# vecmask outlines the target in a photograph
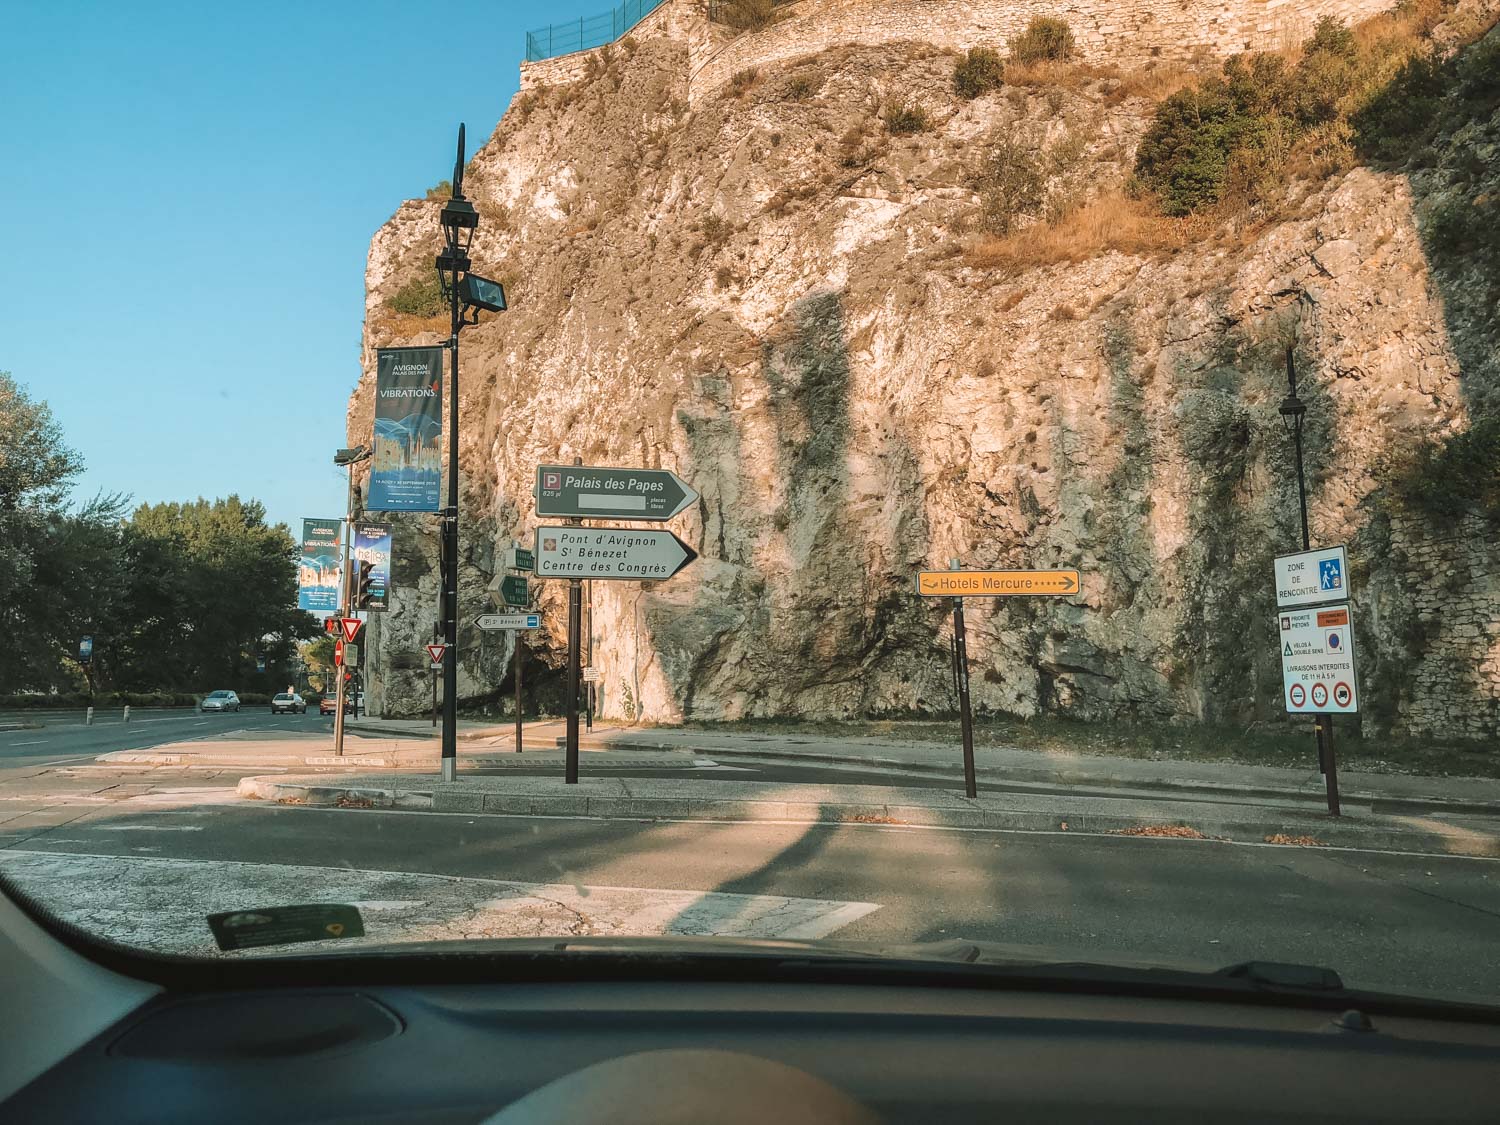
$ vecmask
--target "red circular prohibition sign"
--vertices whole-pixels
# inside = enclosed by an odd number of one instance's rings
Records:
[[[1301,684],[1293,684],[1289,691],[1290,700],[1293,706],[1300,707],[1305,703],[1306,695],[1305,690]]]
[[[1327,686],[1321,683],[1313,684],[1311,693],[1314,705],[1320,707],[1326,705],[1328,698],[1328,691]]]

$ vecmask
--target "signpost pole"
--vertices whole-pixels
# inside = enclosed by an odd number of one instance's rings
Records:
[[[518,631],[515,640],[515,668],[514,681],[516,718],[515,719],[515,753],[523,753],[522,682],[522,637]]]
[[[569,597],[568,620],[569,642],[568,668],[566,680],[566,748],[565,783],[574,784],[578,782],[579,762],[579,733],[578,692],[580,676],[580,660],[582,579],[569,579]]]
[[[438,721],[437,665],[430,665],[430,672],[432,695],[432,727],[436,729]],[[434,641],[440,640],[442,635],[441,623],[434,623],[433,636]]]
[[[354,530],[354,461],[349,461],[348,466],[348,493],[344,531],[343,554],[340,580],[339,617],[350,616],[351,593],[350,568],[350,552]],[[344,725],[345,685],[343,664],[337,664],[336,669],[335,711],[334,720],[334,746],[335,756],[342,757],[344,748]]]
[[[968,798],[977,798],[977,789],[967,663],[965,622],[962,597],[954,597],[953,602],[953,620],[955,663],[955,675],[958,688],[962,740],[965,792]],[[961,569],[959,559],[952,559],[949,568],[955,570]]]
[[[1290,425],[1293,435],[1298,488],[1300,521],[1303,551],[1310,550],[1310,540],[1302,440],[1302,431],[1306,408],[1297,395],[1296,377],[1293,346],[1288,343],[1285,354],[1289,393],[1280,408],[1280,412]],[[1315,719],[1315,727],[1319,767],[1328,783],[1328,807],[1332,815],[1340,815],[1336,780],[1333,776],[1336,767],[1332,760],[1332,715],[1320,714]]]
[[[1328,808],[1331,815],[1336,817],[1341,816],[1341,810],[1334,751],[1334,734],[1331,714],[1320,714],[1318,718],[1320,733],[1326,736],[1326,766],[1325,779]],[[1324,748],[1324,740],[1320,737],[1320,749]]]
[[[579,725],[578,702],[580,675],[582,598],[582,578],[570,578],[569,583],[568,624],[568,667],[566,679],[566,721],[565,784],[577,784],[579,770]],[[583,519],[569,519],[567,524],[583,527]],[[582,465],[582,459],[575,456],[574,465]]]

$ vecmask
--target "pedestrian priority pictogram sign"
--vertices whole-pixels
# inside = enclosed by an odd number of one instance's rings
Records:
[[[1357,686],[1351,611],[1347,603],[1307,609],[1285,610],[1278,614],[1278,645],[1281,654],[1285,706],[1289,713],[1358,713]]]

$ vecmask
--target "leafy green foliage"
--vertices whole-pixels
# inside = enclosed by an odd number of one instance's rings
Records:
[[[1351,117],[1359,155],[1378,162],[1398,163],[1410,160],[1422,164],[1424,153],[1438,137],[1455,133],[1466,123],[1491,117],[1500,107],[1500,33],[1492,31],[1485,38],[1445,60],[1435,53],[1415,54],[1402,65],[1394,77]]]
[[[424,269],[403,285],[387,302],[388,306],[397,313],[426,317],[438,315],[446,308],[447,303],[444,299],[440,278],[435,269]]]
[[[64,502],[66,486],[83,465],[67,447],[45,404],[30,400],[8,376],[0,375],[0,637],[0,691],[201,689],[233,685],[238,690],[274,687],[272,677],[286,677],[293,639],[316,632],[312,616],[295,609],[295,546],[285,527],[267,527],[262,505],[237,499],[141,507],[129,519],[124,497],[102,495],[72,510]],[[96,638],[90,683],[76,659],[79,637],[87,632]],[[259,678],[254,671],[258,655],[266,658],[269,672]]]
[[[452,183],[448,178],[440,181],[435,185],[427,190],[425,197],[428,201],[437,200],[447,201],[452,195]]]
[[[1010,43],[1010,57],[1018,62],[1029,63],[1044,61],[1062,61],[1071,57],[1075,50],[1074,37],[1068,24],[1064,20],[1048,17],[1036,17],[1031,20],[1024,32]]]
[[[991,49],[983,47],[974,47],[969,50],[955,66],[954,75],[954,87],[959,96],[971,100],[1003,85],[1003,61],[998,53]]]
[[[927,131],[931,126],[930,116],[920,104],[908,102],[887,102],[882,115],[888,133],[900,135],[908,135]]]
[[[1268,197],[1286,179],[1284,170],[1298,144],[1308,139],[1337,140],[1338,133],[1323,135],[1348,116],[1352,103],[1372,82],[1385,60],[1377,55],[1363,56],[1351,31],[1325,16],[1305,45],[1302,59],[1290,70],[1278,55],[1238,55],[1226,61],[1220,75],[1170,96],[1161,105],[1138,150],[1133,185],[1158,196],[1164,213],[1179,217],[1219,202],[1233,188],[1251,202]]]

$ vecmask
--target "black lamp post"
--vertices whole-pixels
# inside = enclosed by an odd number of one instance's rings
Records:
[[[1302,442],[1302,433],[1306,407],[1297,394],[1296,376],[1293,346],[1289,344],[1286,349],[1286,363],[1289,392],[1279,407],[1279,412],[1288,431],[1293,435],[1299,498],[1302,543],[1303,551],[1310,550],[1310,542]],[[1337,784],[1336,765],[1333,753],[1333,735],[1332,716],[1320,713],[1314,717],[1319,767],[1325,778],[1328,806],[1332,815],[1340,816],[1340,802]]]
[[[444,205],[439,216],[445,244],[435,263],[450,309],[451,374],[448,395],[448,500],[441,512],[441,570],[443,639],[447,646],[443,668],[444,695],[441,755],[442,780],[453,781],[456,776],[456,747],[459,501],[458,440],[459,369],[459,334],[461,325],[477,323],[479,310],[504,311],[506,304],[501,284],[470,274],[470,250],[479,222],[478,212],[462,193],[465,158],[465,127],[460,123],[450,199]]]
[[[1294,436],[1296,469],[1297,474],[1303,550],[1310,548],[1304,468],[1303,464],[1302,433],[1306,407],[1297,394],[1293,347],[1288,345],[1286,351],[1286,363],[1289,386],[1289,393],[1278,408],[1285,426]]]

